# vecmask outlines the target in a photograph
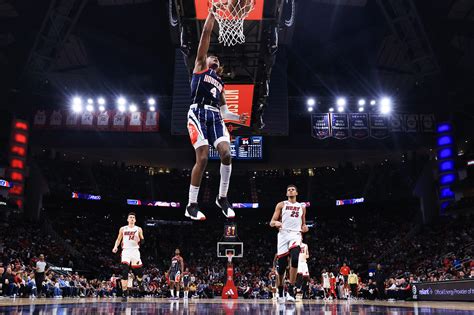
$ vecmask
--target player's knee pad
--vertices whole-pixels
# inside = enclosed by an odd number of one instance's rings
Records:
[[[141,280],[143,277],[143,269],[142,267],[134,268],[132,266],[132,270],[133,274],[137,277],[137,279]]]
[[[284,257],[279,257],[278,260],[277,270],[279,275],[282,276],[286,271],[286,270],[288,263],[288,257],[286,256],[282,256]]]
[[[291,267],[293,268],[297,268],[298,266],[300,250],[300,247],[298,246],[296,247],[291,249],[290,251]]]
[[[122,280],[127,280],[128,278],[129,269],[129,265],[127,264],[122,263],[121,268],[121,272]]]

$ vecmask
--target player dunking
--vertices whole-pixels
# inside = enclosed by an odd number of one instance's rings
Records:
[[[196,154],[196,161],[192,170],[188,204],[185,211],[185,216],[195,220],[206,220],[205,216],[200,210],[197,202],[202,176],[207,165],[209,150],[209,145],[213,145],[217,150],[221,160],[219,193],[216,199],[216,204],[227,218],[234,218],[235,214],[227,198],[227,194],[230,182],[231,168],[230,136],[222,119],[238,120],[244,124],[248,119],[248,114],[237,115],[229,111],[225,97],[224,84],[220,76],[221,71],[219,59],[215,56],[208,56],[210,41],[215,19],[214,15],[210,12],[205,22],[199,44],[193,73],[191,81],[191,93],[192,103],[188,112],[188,118],[187,125],[190,138]]]
[[[170,267],[168,271],[169,276],[170,284],[171,299],[175,299],[175,300],[179,299],[180,291],[180,283],[182,273],[183,275],[184,267],[184,261],[182,257],[180,255],[180,250],[176,248],[175,252],[175,256],[172,257]],[[176,296],[174,296],[175,288],[176,290]]]
[[[121,282],[123,293],[123,299],[127,300],[128,279],[130,267],[131,267],[133,272],[137,279],[139,286],[141,286],[143,276],[142,263],[139,250],[140,244],[144,242],[143,230],[139,227],[135,225],[136,219],[136,214],[132,212],[128,214],[127,221],[128,225],[120,228],[115,244],[112,251],[113,253],[117,253],[120,243],[122,247],[121,259],[122,267],[121,277],[122,276]]]
[[[286,302],[283,293],[283,287],[286,269],[288,262],[288,255],[290,255],[290,265],[288,293],[286,297],[286,301],[295,302],[295,295],[294,286],[296,281],[301,243],[302,239],[302,234],[308,231],[305,220],[306,208],[304,204],[297,202],[296,198],[298,194],[296,186],[288,185],[286,194],[288,199],[277,204],[269,226],[279,229],[277,250],[278,260],[278,268],[279,280],[278,285],[279,297],[278,299],[280,303]]]

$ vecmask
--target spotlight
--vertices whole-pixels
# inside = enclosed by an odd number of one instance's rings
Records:
[[[80,104],[73,104],[73,108],[72,106],[73,111],[77,113],[82,112],[82,105]]]
[[[82,99],[79,97],[74,97],[72,103],[73,101],[73,105],[82,105]]]
[[[360,107],[358,108],[359,112],[364,112],[364,107]]]
[[[312,112],[313,111],[313,107],[309,107],[307,108],[308,112]]]
[[[125,98],[123,97],[119,97],[117,100],[117,104],[120,106],[125,106],[127,102]]]
[[[103,97],[99,97],[97,101],[99,105],[105,105],[105,103],[106,103],[104,98]]]
[[[157,103],[156,102],[154,98],[149,98],[148,101],[148,105],[153,106]]]
[[[329,112],[334,112],[334,108],[330,107],[332,108],[329,108]]]
[[[344,111],[344,107],[340,106],[337,108],[338,113],[339,112],[343,112]]]
[[[376,105],[376,101],[375,100],[371,100],[370,102],[370,106],[371,104],[372,106]]]
[[[149,109],[152,113],[153,112],[156,110],[155,106],[150,106]]]
[[[391,99],[387,97],[385,97],[381,99],[380,104],[380,112],[383,114],[387,114],[391,112]]]
[[[94,110],[94,106],[90,104],[89,103],[86,107],[86,110],[89,112],[93,112]]]
[[[87,101],[88,104],[92,105],[94,102],[92,98],[88,98]]]
[[[119,111],[123,113],[124,111],[125,113],[126,109],[125,105],[119,105],[118,107]]]
[[[309,98],[307,101],[307,106],[310,106],[311,107],[315,105],[316,103],[315,99],[313,98]]]
[[[130,112],[136,112],[137,110],[137,106],[136,105],[132,103],[129,108]]]
[[[365,99],[359,99],[358,104],[360,106],[364,106],[366,103]]]
[[[72,103],[72,108],[74,112],[78,113],[82,111],[82,99],[79,97],[74,97]]]
[[[105,106],[101,105],[100,104],[99,109],[102,113],[103,112],[105,111]]]
[[[336,103],[339,107],[343,107],[346,106],[346,99],[342,97],[338,98]]]

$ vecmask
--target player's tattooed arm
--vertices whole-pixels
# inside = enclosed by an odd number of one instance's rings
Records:
[[[281,213],[283,206],[283,202],[280,202],[276,205],[275,210],[270,223],[270,226],[273,227],[280,229],[282,225],[282,223],[283,222],[279,221],[281,217]]]
[[[123,232],[123,228],[120,228],[119,231],[114,247],[112,251],[114,253],[116,253],[118,250],[118,245],[119,247],[121,240],[122,242]]]

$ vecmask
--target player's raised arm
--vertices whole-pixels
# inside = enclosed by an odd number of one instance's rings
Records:
[[[214,24],[215,18],[212,12],[209,12],[208,16],[205,22],[198,47],[194,70],[195,73],[205,70],[207,67],[206,60],[210,44],[210,41]]]
[[[283,202],[280,202],[276,205],[274,213],[271,220],[270,225],[272,227],[281,228],[282,224],[282,223],[283,222],[279,221],[281,217],[281,213],[283,206]]]
[[[306,218],[305,220],[306,214],[306,206],[304,205],[301,207],[303,208],[302,223],[301,231],[304,233],[308,232],[309,229],[308,228],[306,224]]]
[[[123,234],[123,227],[119,229],[119,232],[113,249],[112,252],[115,253],[118,251],[118,247],[120,244],[122,240]]]

